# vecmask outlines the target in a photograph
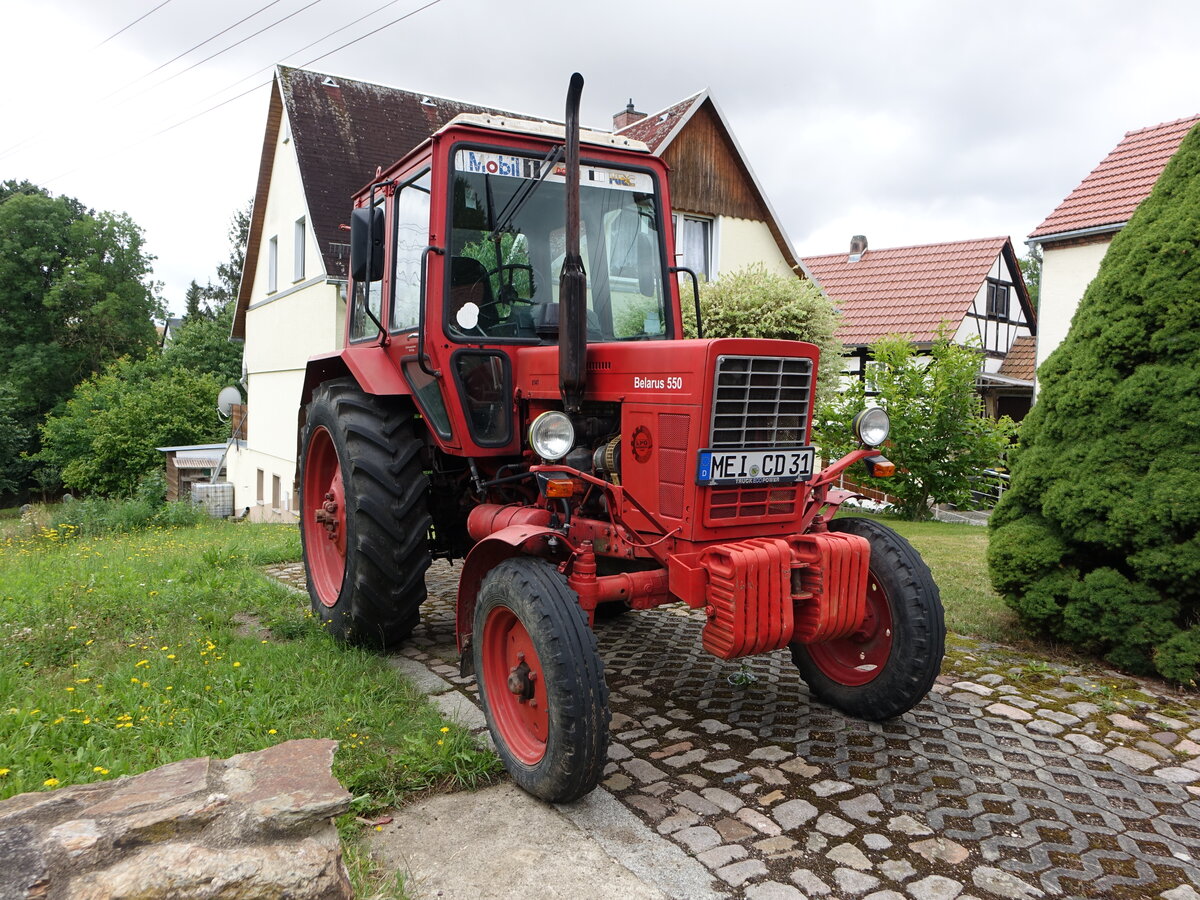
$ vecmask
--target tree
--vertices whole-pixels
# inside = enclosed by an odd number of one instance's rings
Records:
[[[0,496],[16,494],[24,484],[30,465],[23,456],[29,448],[31,435],[18,414],[15,394],[11,388],[0,383]]]
[[[874,479],[871,483],[899,500],[899,513],[910,519],[929,518],[931,502],[963,504],[970,498],[971,477],[981,470],[998,464],[1016,426],[1006,416],[996,422],[982,416],[981,400],[974,387],[981,359],[977,349],[954,344],[945,333],[939,335],[925,359],[906,336],[892,335],[872,345],[868,374],[877,393],[875,401],[888,412],[891,423],[890,439],[883,453],[897,466],[896,476]],[[854,414],[869,405],[866,383],[858,379],[822,411],[822,449],[833,458],[855,449],[849,428]]]
[[[185,323],[208,317],[209,313],[205,306],[205,293],[195,280],[192,280],[185,294],[185,310],[183,319]]]
[[[177,368],[164,373],[160,361],[125,359],[112,363],[105,371],[81,383],[60,414],[50,416],[41,428],[42,444],[39,460],[61,471],[62,484],[74,490],[109,495],[130,495],[143,475],[161,468],[163,460],[156,446],[214,442],[222,439],[225,429],[216,412],[216,395],[222,385],[214,375]]]
[[[798,340],[814,343],[821,350],[817,375],[819,398],[824,399],[835,395],[843,365],[843,345],[835,336],[839,316],[830,301],[811,280],[771,273],[760,262],[734,271],[701,286],[701,308],[705,337],[741,337]],[[686,330],[691,337],[695,335],[693,304],[684,300],[683,305]]]
[[[241,380],[242,346],[229,340],[235,308],[234,303],[227,303],[213,315],[187,319],[164,349],[162,357],[164,372],[182,370],[213,375],[222,385],[235,384]]]
[[[248,241],[253,202],[251,201],[232,214],[228,231],[230,243],[230,254],[228,259],[217,267],[218,283],[214,285],[209,283],[205,290],[208,299],[214,309],[220,309],[237,298],[244,267],[246,247]]]
[[[1067,337],[1039,370],[1040,397],[1022,426],[1020,447],[1013,464],[1011,488],[993,515],[989,559],[992,583],[1027,623],[1135,672],[1155,672],[1180,682],[1195,683],[1200,669],[1200,481],[1196,472],[1200,441],[1200,130],[1192,129],[1166,167],[1153,190],[1111,244],[1098,273],[1083,296]]]
[[[1040,245],[1035,245],[1029,249],[1027,256],[1018,260],[1018,264],[1021,270],[1032,305],[1036,314],[1039,308],[1040,290],[1040,282],[1042,266],[1042,253]]]

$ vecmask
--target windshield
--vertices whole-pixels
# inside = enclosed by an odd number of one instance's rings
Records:
[[[565,253],[565,164],[533,157],[466,149],[457,151],[454,160],[447,309],[447,332],[460,340],[499,339],[556,339],[559,274]],[[587,322],[589,342],[659,338],[666,336],[668,317],[664,307],[658,215],[654,180],[649,173],[588,165],[580,166],[581,254],[587,274]]]

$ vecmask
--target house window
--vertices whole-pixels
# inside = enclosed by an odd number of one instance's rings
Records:
[[[281,487],[281,478],[277,475],[273,475],[272,480],[272,509],[281,509],[281,498],[282,494]]]
[[[256,479],[256,502],[261,505],[264,501],[264,472],[262,469],[258,469]]]
[[[987,310],[986,315],[990,318],[1006,320],[1009,318],[1009,306],[1010,286],[1006,284],[988,282],[987,289]]]
[[[302,217],[295,222],[294,229],[294,270],[293,277],[294,281],[303,281],[305,274],[306,220]]]
[[[278,287],[277,281],[278,263],[278,240],[277,236],[273,236],[269,239],[268,252],[268,292],[273,293],[277,291]]]
[[[675,228],[677,257],[680,265],[692,269],[704,280],[710,280],[712,276],[712,245],[713,221],[707,218],[675,215],[673,219]]]

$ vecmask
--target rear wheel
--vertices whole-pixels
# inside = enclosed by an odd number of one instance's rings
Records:
[[[419,608],[426,595],[424,573],[430,563],[429,542],[428,482],[418,459],[423,442],[414,434],[411,414],[400,404],[364,393],[351,379],[339,379],[319,385],[308,408],[301,444],[301,534],[312,611],[333,636],[346,643],[376,649],[391,648],[409,635],[419,620]]]
[[[483,579],[477,600],[472,645],[481,699],[496,749],[514,781],[527,792],[550,802],[571,802],[592,790],[600,780],[606,760],[610,716],[602,663],[585,615],[560,572],[543,560],[520,556],[500,563]]]
[[[925,563],[907,541],[888,527],[869,519],[847,518],[831,521],[830,530],[859,535],[871,542],[866,619],[858,632],[845,638],[814,644],[791,644],[792,658],[815,697],[852,715],[869,720],[882,720],[903,714],[926,696],[939,672],[944,653],[945,627],[939,592]]]

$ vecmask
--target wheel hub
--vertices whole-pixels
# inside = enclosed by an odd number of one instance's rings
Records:
[[[330,541],[336,541],[338,537],[338,530],[340,522],[339,509],[334,492],[326,492],[323,504],[315,510],[314,517],[316,523],[324,528]]]
[[[537,673],[532,671],[525,659],[524,654],[518,653],[518,665],[511,667],[507,681],[508,690],[517,697],[517,702],[523,704],[529,701],[531,706],[536,707],[536,703],[533,699],[534,693],[534,683],[537,677]]]

